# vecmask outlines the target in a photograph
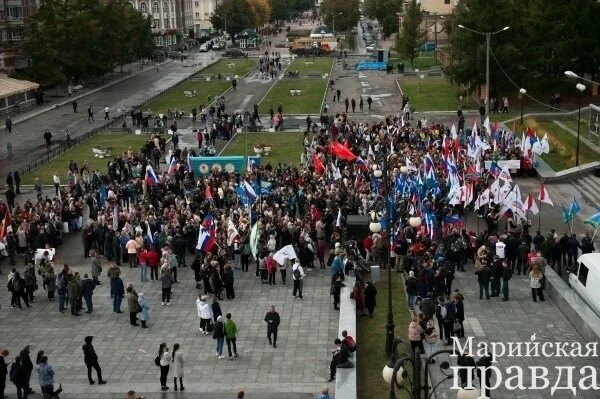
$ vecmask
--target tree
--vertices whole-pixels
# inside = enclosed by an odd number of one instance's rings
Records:
[[[420,27],[422,20],[422,14],[420,9],[420,5],[416,0],[412,0],[408,5],[405,11],[404,16],[400,30],[396,40],[396,49],[400,56],[406,59],[410,60],[411,66],[414,66],[414,60],[417,55],[417,48],[421,43],[423,35],[420,31]]]
[[[365,15],[369,18],[378,20],[383,29],[384,36],[388,37],[392,34],[398,32],[399,24],[397,13],[401,12],[403,8],[403,0],[366,0],[364,7]]]
[[[274,22],[279,21],[290,20],[293,14],[294,9],[293,8],[293,0],[269,0],[271,11],[271,21]]]
[[[360,17],[359,2],[358,0],[323,0],[320,7],[320,14],[326,24],[333,27],[333,20],[335,15],[335,31],[345,31],[350,29],[358,23]]]
[[[228,32],[233,39],[235,35],[248,28],[252,28],[256,19],[250,6],[248,0],[223,0],[215,9],[214,14],[209,18],[214,28],[218,30],[225,30],[225,24]]]
[[[249,5],[252,10],[254,20],[253,21],[253,26],[258,29],[271,20],[271,8],[270,4],[268,0],[249,0]]]

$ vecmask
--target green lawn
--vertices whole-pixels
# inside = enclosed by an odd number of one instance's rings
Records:
[[[127,150],[130,146],[134,151],[138,152],[146,141],[152,137],[151,135],[137,135],[121,133],[100,133],[84,141],[80,144],[68,150],[30,173],[26,173],[22,178],[22,184],[33,184],[36,177],[40,179],[40,184],[49,185],[53,184],[52,176],[56,171],[61,179],[61,184],[66,184],[66,178],[68,167],[70,160],[74,160],[79,167],[86,161],[92,171],[97,169],[104,174],[107,170],[107,164],[113,158],[106,158],[102,159],[94,157],[92,150],[95,147],[112,147],[111,155],[115,156],[119,156]]]
[[[333,58],[323,57],[318,57],[314,58],[296,58],[290,65],[286,71],[291,71],[298,70],[300,77],[306,77],[309,73],[313,72],[317,72],[321,73],[321,75],[330,73],[333,62]]]
[[[402,60],[401,58],[397,57],[390,57],[389,63],[393,64],[395,71],[399,63],[404,63],[405,69],[410,68],[421,70],[425,70],[435,66],[440,66],[440,63],[433,57],[429,57],[425,56],[423,57],[419,57],[415,58],[413,67],[411,67],[410,61],[406,60]]]
[[[214,64],[200,71],[199,75],[208,75],[215,76],[220,73],[223,77],[233,77],[235,74],[241,77],[245,75],[253,68],[257,65],[257,61],[255,59],[247,58],[238,58],[236,59],[226,58],[220,60]]]
[[[399,78],[398,81],[403,93],[409,97],[409,101],[417,111],[454,111],[458,109],[459,103],[459,96],[463,95],[463,109],[472,109],[477,108],[477,104],[461,89],[452,85],[444,78],[429,78],[425,79],[405,78]]]
[[[282,105],[284,117],[291,114],[317,114],[320,112],[323,98],[326,89],[327,79],[309,78],[304,79],[283,79],[278,81],[259,105],[259,109],[262,114],[268,114],[271,106],[276,111],[279,104]],[[301,90],[303,94],[292,96],[289,90]]]
[[[575,166],[577,140],[572,134],[564,130],[551,121],[539,121],[528,118],[526,121],[526,125],[531,127],[537,131],[538,137],[542,138],[544,133],[548,133],[548,137],[550,145],[550,153],[542,156],[543,160],[556,171],[561,171]],[[598,160],[600,156],[580,140],[580,145],[579,164],[581,165]]]
[[[233,140],[227,146],[221,155],[255,155],[253,148],[256,145],[267,144],[273,146],[269,155],[263,156],[262,163],[264,166],[268,163],[275,167],[278,163],[283,163],[295,165],[300,165],[300,155],[303,149],[303,133],[299,132],[284,132],[260,133],[244,132],[246,133],[237,134]]]
[[[387,398],[389,387],[382,378],[382,370],[387,361],[384,357],[387,316],[387,270],[382,270],[382,280],[376,284],[377,292],[377,305],[372,319],[367,316],[357,319],[357,341],[359,349],[357,353],[357,378],[358,386],[364,388],[358,390],[358,399],[376,399]],[[407,342],[407,333],[410,317],[406,299],[404,286],[399,273],[392,272],[392,301],[395,330],[395,336],[400,338]],[[398,345],[398,353],[409,353],[410,347],[405,342]],[[395,391],[399,398],[407,398],[406,391]]]
[[[169,109],[182,108],[186,113],[190,113],[193,107],[199,107],[200,104],[208,105],[213,100],[215,96],[220,95],[230,87],[231,83],[225,80],[212,80],[208,81],[202,80],[188,80],[183,82],[172,90],[158,97],[143,107],[143,111],[151,111],[154,113],[164,113]],[[196,97],[186,97],[183,91],[192,91],[196,90]]]

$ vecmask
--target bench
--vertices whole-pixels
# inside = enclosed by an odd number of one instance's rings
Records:
[[[442,76],[442,71],[439,69],[432,69],[428,71],[428,76]]]
[[[295,95],[298,96],[302,94],[302,90],[289,89],[291,90],[289,90],[290,94],[290,95],[295,96]]]
[[[413,70],[407,70],[404,72],[404,76],[415,76],[415,78],[418,74],[418,72]]]

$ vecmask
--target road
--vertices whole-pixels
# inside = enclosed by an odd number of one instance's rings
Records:
[[[194,58],[184,62],[175,61],[162,65],[158,73],[155,68],[112,86],[98,91],[83,98],[78,103],[78,114],[74,113],[70,105],[51,110],[14,126],[12,134],[3,133],[0,137],[0,175],[4,176],[12,169],[23,167],[47,153],[43,136],[45,129],[49,129],[53,136],[52,148],[57,148],[66,142],[66,131],[69,131],[72,139],[82,136],[86,133],[104,124],[104,107],[109,106],[111,118],[117,116],[121,112],[128,112],[132,106],[138,105],[163,90],[170,87],[201,69],[210,61],[219,57],[217,53],[195,54]],[[14,161],[10,166],[7,157],[7,142],[12,144]],[[90,105],[94,111],[95,122],[88,122],[87,109]]]

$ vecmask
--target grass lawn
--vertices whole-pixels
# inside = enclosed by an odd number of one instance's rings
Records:
[[[543,160],[556,171],[567,169],[575,166],[576,150],[577,140],[572,134],[564,130],[551,121],[539,121],[528,118],[526,121],[526,125],[531,127],[537,131],[538,137],[542,137],[547,132],[550,145],[550,153],[542,156]],[[598,160],[599,156],[589,147],[580,141],[580,145],[579,164],[581,165]]]
[[[40,179],[40,183],[44,185],[49,185],[53,184],[53,174],[58,172],[62,184],[66,184],[66,178],[68,167],[70,160],[74,160],[79,167],[86,161],[92,171],[97,169],[104,174],[107,170],[107,165],[111,158],[106,158],[102,159],[94,157],[92,150],[95,147],[112,147],[111,155],[119,156],[131,146],[134,151],[139,151],[142,146],[152,135],[138,135],[119,133],[101,133],[91,137],[80,144],[71,148],[57,157],[46,163],[30,173],[24,174],[22,178],[22,184],[33,184],[36,177]]]
[[[397,79],[404,94],[408,96],[411,104],[418,111],[453,111],[458,109],[459,101],[459,96],[463,94],[463,109],[476,109],[477,105],[472,101],[471,97],[466,95],[466,93],[459,88],[450,84],[445,78],[429,78],[425,79],[403,78]]]
[[[246,133],[237,134],[233,140],[228,145],[221,155],[255,155],[253,148],[254,145],[267,144],[272,146],[272,149],[268,156],[262,156],[262,164],[266,165],[268,161],[274,167],[279,163],[283,163],[295,165],[299,165],[300,161],[300,155],[303,149],[303,134],[300,132],[284,132],[262,133],[244,132]]]
[[[414,63],[414,67],[411,67],[410,60],[403,60],[398,57],[391,57],[388,62],[393,65],[395,70],[399,63],[404,63],[405,68],[411,68],[421,70],[425,70],[435,66],[440,66],[440,63],[433,57],[422,56],[424,57],[419,57],[415,58]]]
[[[318,57],[314,58],[296,58],[290,65],[286,71],[291,71],[298,70],[300,77],[306,77],[309,73],[313,72],[317,72],[321,73],[321,75],[330,73],[333,62],[333,59],[328,57]]]
[[[325,92],[327,81],[326,79],[310,78],[305,79],[283,79],[278,81],[259,105],[259,109],[262,114],[268,114],[270,106],[276,111],[279,104],[282,105],[284,117],[291,114],[317,114],[320,112],[323,98]],[[301,90],[303,94],[296,96],[290,95],[290,90]]]
[[[376,284],[377,294],[377,304],[373,318],[365,317],[357,319],[357,335],[356,339],[359,345],[357,353],[357,380],[359,386],[358,399],[377,399],[386,398],[389,392],[389,387],[385,383],[382,377],[382,370],[387,361],[384,357],[387,316],[387,270],[382,270],[382,280]],[[392,272],[393,309],[395,330],[395,336],[400,338],[407,342],[407,332],[410,319],[403,283],[398,273]],[[398,345],[398,353],[409,353],[410,347],[405,342]],[[407,392],[395,390],[399,398],[407,398]]]
[[[226,58],[220,60],[212,65],[200,71],[199,75],[208,75],[215,76],[219,74],[225,77],[232,77],[235,75],[243,76],[249,72],[253,68],[257,65],[257,61],[255,59],[247,58],[238,58],[236,59]]]
[[[583,114],[581,119],[580,126],[580,134],[584,137],[588,138],[589,130],[589,115],[583,116]],[[556,119],[559,121],[576,132],[577,130],[578,122],[577,124],[577,119],[576,117],[572,119]]]
[[[224,80],[213,80],[209,81],[195,80],[188,80],[183,82],[172,90],[158,97],[143,107],[143,111],[151,110],[154,113],[164,113],[169,109],[182,108],[186,113],[190,113],[193,107],[199,107],[200,104],[208,105],[213,100],[215,96],[220,95],[231,86],[231,82]],[[183,91],[192,91],[196,90],[197,93],[195,97],[186,97]]]

